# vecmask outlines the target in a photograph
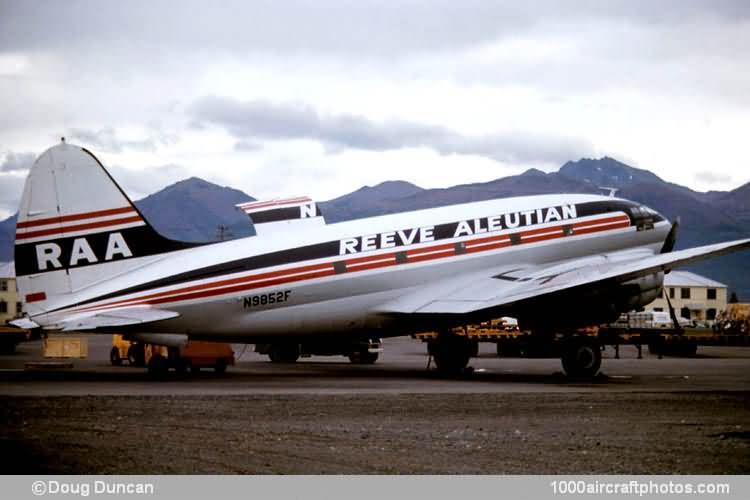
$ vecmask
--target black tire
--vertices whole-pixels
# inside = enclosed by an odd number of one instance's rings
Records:
[[[222,359],[218,359],[214,367],[215,372],[218,373],[225,373],[227,369],[227,364],[226,360]]]
[[[695,357],[697,354],[698,347],[698,343],[694,341],[688,341],[685,347],[684,354],[687,357]]]
[[[119,354],[119,350],[118,348],[113,346],[110,352],[110,361],[113,366],[119,366],[121,365],[123,360],[122,359]]]
[[[179,358],[173,363],[176,372],[182,374],[186,373],[188,369],[189,363],[186,359]]]
[[[128,349],[128,360],[130,365],[135,366],[145,366],[145,348],[143,344],[132,344]]]
[[[444,375],[453,376],[462,374],[465,370],[468,364],[474,349],[473,342],[463,337],[455,335],[442,335],[432,341],[431,351],[438,371]]]
[[[294,363],[299,359],[300,353],[299,344],[293,343],[280,343],[271,345],[268,355],[271,362],[278,363]]]
[[[188,365],[191,373],[197,374],[198,373],[201,371],[201,366],[188,362]]]
[[[167,374],[169,367],[168,359],[160,354],[156,354],[151,356],[147,367],[148,371],[151,376],[156,378],[163,377]]]
[[[0,343],[0,354],[13,354],[16,352],[16,348],[17,344],[14,342],[9,342],[11,341],[7,342]]]
[[[356,364],[374,364],[377,360],[379,356],[379,353],[372,353],[368,351],[359,351],[351,353],[348,357],[351,363]]]
[[[586,337],[574,337],[566,342],[563,348],[561,359],[563,368],[568,377],[579,379],[593,379],[597,374],[601,366],[601,349],[599,344],[596,340]]]

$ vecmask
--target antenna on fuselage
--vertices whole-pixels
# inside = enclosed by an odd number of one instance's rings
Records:
[[[611,197],[615,197],[615,193],[619,190],[619,188],[613,187],[607,187],[601,186],[598,188],[607,191],[608,191],[608,196]]]

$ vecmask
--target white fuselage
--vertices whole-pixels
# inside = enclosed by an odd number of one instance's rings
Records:
[[[192,336],[222,339],[248,339],[287,335],[332,334],[377,330],[382,337],[402,334],[397,318],[379,313],[378,306],[430,284],[485,270],[560,263],[590,255],[612,254],[641,248],[656,254],[669,231],[669,223],[662,218],[645,230],[637,225],[624,209],[589,208],[624,201],[595,195],[544,195],[492,200],[323,225],[295,226],[294,231],[251,237],[141,258],[137,267],[77,292],[77,303],[34,318],[41,324],[54,323],[56,314],[107,310],[116,307],[149,305],[180,313],[178,317],[149,325],[149,332],[187,333]]]

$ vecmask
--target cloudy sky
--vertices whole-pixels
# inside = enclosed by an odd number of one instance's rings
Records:
[[[0,0],[0,218],[15,212],[26,170],[35,157],[62,137],[93,150],[135,200],[190,175],[241,189],[258,198],[306,194],[322,200],[386,180],[404,179],[426,188],[489,180],[536,168],[552,172],[567,160],[608,155],[697,190],[728,190],[750,181],[750,2],[742,1],[452,1],[203,1],[53,2]]]

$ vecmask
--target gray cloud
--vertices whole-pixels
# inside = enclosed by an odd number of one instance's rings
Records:
[[[190,170],[182,166],[173,164],[154,166],[144,169],[131,169],[116,165],[107,168],[115,180],[126,192],[132,200],[138,200],[180,180],[191,176]]]
[[[35,160],[37,155],[33,153],[21,153],[7,152],[0,166],[0,172],[26,172],[32,165]]]
[[[154,132],[151,137],[141,140],[127,140],[121,139],[113,128],[107,127],[97,130],[92,130],[76,128],[69,130],[67,137],[71,142],[76,141],[90,148],[94,148],[100,151],[114,153],[119,153],[127,149],[136,151],[155,152],[158,145],[165,145],[170,144],[176,141],[176,137],[159,132]]]
[[[150,167],[140,170],[126,168],[119,166],[106,166],[108,170],[119,185],[124,189],[131,199],[138,200],[180,180],[192,176],[191,172],[183,166],[171,164]],[[0,220],[17,211],[26,177],[25,170],[31,166],[36,155],[27,153],[13,154],[14,157],[25,157],[31,160],[27,163],[22,162],[12,163],[19,166],[7,171],[4,166],[9,165],[7,158],[12,153],[8,153],[0,171]]]
[[[0,172],[0,219],[4,219],[8,215],[14,213],[18,210],[25,180],[25,176],[21,176],[10,173]]]
[[[547,162],[560,163],[568,159],[593,154],[593,147],[587,142],[579,138],[549,136],[524,132],[513,132],[476,136],[463,135],[444,127],[399,120],[395,120],[378,123],[361,116],[345,114],[335,115],[322,115],[306,104],[276,104],[265,101],[243,102],[228,98],[204,97],[196,101],[189,111],[195,127],[203,127],[210,125],[222,127],[243,144],[253,144],[259,140],[286,140],[305,139],[318,141],[333,150],[344,148],[378,151],[425,147],[444,155],[459,154],[483,156],[497,161],[517,163],[534,162]]]
[[[750,3],[739,0],[666,0],[658,2],[647,0],[574,1],[530,0],[523,2],[490,2],[483,0],[468,0],[457,2],[449,0],[384,2],[373,0],[348,1],[344,0],[282,0],[271,2],[223,1],[220,6],[200,0],[187,0],[179,3],[138,0],[123,2],[116,0],[92,2],[88,0],[70,0],[63,3],[45,2],[42,9],[37,1],[4,2],[0,19],[0,45],[8,50],[40,50],[66,48],[72,51],[82,47],[107,45],[128,46],[137,49],[151,47],[149,56],[156,57],[164,50],[188,48],[207,49],[221,47],[244,53],[251,51],[284,51],[349,53],[360,58],[374,56],[389,57],[406,53],[460,48],[508,36],[548,20],[566,24],[575,19],[616,19],[628,22],[670,25],[688,18],[715,17],[739,22],[750,17]]]
[[[732,175],[724,174],[712,171],[701,171],[695,173],[694,176],[695,180],[702,184],[707,184],[711,185],[720,184],[730,184],[732,181]]]

